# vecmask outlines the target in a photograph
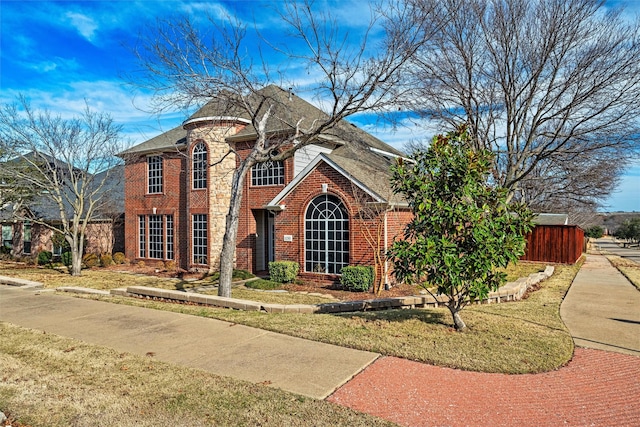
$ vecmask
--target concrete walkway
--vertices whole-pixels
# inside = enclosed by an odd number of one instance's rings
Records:
[[[51,292],[0,285],[0,321],[68,337],[138,355],[155,354],[154,359],[178,365],[205,370],[220,375],[257,383],[263,383],[292,392],[322,400],[375,360],[378,354],[339,347],[216,320],[162,311],[57,295]]]
[[[561,306],[560,312],[562,319],[572,335],[577,346],[611,351],[640,356],[640,292],[602,255],[587,255],[587,259],[576,276]]]

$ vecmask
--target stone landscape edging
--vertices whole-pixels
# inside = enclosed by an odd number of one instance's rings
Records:
[[[223,297],[140,286],[135,286],[126,288],[115,289],[110,292],[115,295],[164,300],[174,300],[224,308],[273,313],[334,313],[391,309],[437,307],[446,303],[448,299],[444,296],[421,295],[361,300],[357,301],[333,302],[311,305],[303,304],[272,304],[240,299]],[[543,272],[535,273],[523,278],[518,279],[514,282],[508,282],[496,291],[489,293],[488,298],[477,303],[487,304],[521,300],[530,287],[537,284],[551,276],[554,272],[554,266],[547,266]]]
[[[108,291],[77,287],[58,287],[58,291],[103,295],[111,295],[173,301],[178,301],[230,309],[276,313],[335,313],[389,309],[400,309],[437,307],[447,302],[447,296],[420,295],[353,301],[324,303],[315,305],[305,304],[272,304],[234,298],[230,298],[180,291],[141,286],[132,286]],[[551,276],[554,272],[554,266],[547,266],[543,272],[534,273],[524,278],[520,278],[513,282],[508,282],[496,291],[489,293],[488,298],[478,302],[484,304],[497,303],[521,300],[529,287],[537,284]],[[42,283],[22,279],[0,276],[0,284],[5,284],[27,288],[43,288]]]

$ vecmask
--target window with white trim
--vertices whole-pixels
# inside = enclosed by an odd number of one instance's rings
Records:
[[[284,161],[276,161],[268,160],[268,161],[256,164],[252,168],[252,186],[260,186],[283,185],[285,180],[284,165]]]
[[[148,194],[159,194],[163,192],[163,161],[162,157],[156,155],[147,157],[148,183]]]
[[[207,214],[194,214],[192,217],[192,244],[193,264],[208,264],[207,224]]]
[[[163,218],[161,215],[150,215],[148,218],[148,224],[149,222],[148,230],[149,242],[148,240],[149,252],[149,258],[158,259],[164,259]]]
[[[192,159],[192,168],[193,182],[192,180],[193,189],[205,189],[207,185],[208,154],[206,145],[202,142],[198,142],[193,150]]]
[[[140,258],[146,258],[146,216],[140,214],[139,219],[139,254],[138,254]]]
[[[172,214],[165,217],[166,221],[166,239],[167,243],[166,250],[166,258],[172,260],[174,259],[174,223]]]
[[[174,226],[173,215],[140,215],[138,227],[139,257],[142,258],[174,260]]]
[[[305,271],[329,274],[340,274],[342,268],[349,264],[349,221],[348,212],[338,197],[328,194],[323,194],[313,199],[307,209],[305,216]]]

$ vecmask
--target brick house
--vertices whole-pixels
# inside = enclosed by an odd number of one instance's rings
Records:
[[[60,228],[61,221],[59,207],[49,198],[41,194],[32,197],[18,208],[11,205],[4,206],[0,211],[0,227],[2,238],[0,243],[1,251],[19,258],[34,258],[42,251],[50,251],[56,256],[60,256],[63,250],[61,246],[55,246],[53,237],[54,233],[51,227]],[[117,166],[108,171],[110,179],[105,184],[101,198],[100,207],[95,211],[92,220],[87,224],[84,253],[107,254],[124,251],[124,224],[123,220],[124,210],[124,190],[122,176],[124,172],[123,166]],[[101,182],[106,172],[95,175],[95,182]],[[66,207],[68,217],[72,217],[72,210],[68,203]]]
[[[411,217],[407,204],[391,192],[389,167],[402,153],[353,125],[344,121],[316,142],[297,150],[294,156],[283,161],[269,161],[255,165],[245,181],[235,254],[236,268],[259,272],[267,270],[269,261],[290,260],[300,263],[300,276],[310,281],[324,282],[336,280],[342,267],[349,265],[374,265],[373,250],[384,251]],[[217,269],[229,204],[232,173],[240,159],[249,154],[257,136],[249,121],[240,114],[233,114],[210,101],[180,126],[120,153],[125,160],[125,251],[127,258],[151,264],[172,261],[185,270],[208,270],[211,266]],[[291,123],[325,114],[298,96],[274,86],[267,86],[261,92],[278,101],[281,115],[286,115]],[[269,124],[266,130],[275,136],[293,129],[282,129],[281,122]],[[388,277],[387,266],[380,266],[381,273]],[[236,155],[227,155],[230,146]]]

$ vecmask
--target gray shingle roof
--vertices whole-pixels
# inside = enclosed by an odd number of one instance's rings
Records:
[[[394,160],[371,151],[370,147],[397,156],[404,156],[402,152],[387,144],[344,119],[322,135],[328,139],[338,143],[338,147],[328,156],[351,176],[386,200],[401,202],[400,197],[392,194],[389,183],[390,175],[389,168]],[[267,131],[275,137],[281,133],[289,133],[294,130],[297,123],[301,122],[301,128],[312,126],[314,121],[327,119],[328,115],[318,108],[298,96],[275,85],[269,85],[244,99],[251,109],[256,109],[260,112],[271,106],[272,112],[267,124]],[[245,108],[239,108],[237,104],[231,103],[227,94],[211,100],[192,115],[185,123],[216,117],[232,117],[247,120],[251,119]],[[120,153],[123,157],[129,154],[140,154],[170,150],[185,144],[187,131],[180,126]],[[251,140],[257,136],[253,125],[249,125],[237,134],[228,138],[229,141]]]
[[[568,214],[559,214],[541,213],[534,216],[533,221],[536,225],[568,225]]]
[[[120,157],[125,157],[128,155],[134,155],[171,150],[175,150],[176,148],[180,148],[186,144],[187,131],[181,125],[159,135],[151,139],[128,149],[119,154]]]

